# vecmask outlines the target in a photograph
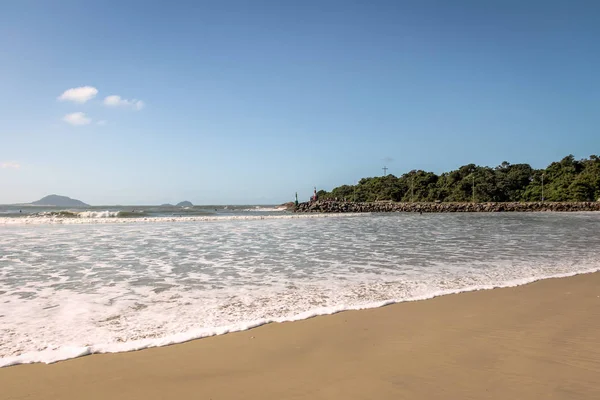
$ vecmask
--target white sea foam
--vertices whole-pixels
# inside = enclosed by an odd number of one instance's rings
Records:
[[[396,302],[419,300],[452,293],[519,285],[546,278],[567,276],[600,270],[600,237],[594,233],[600,229],[600,219],[595,215],[578,214],[430,215],[395,215],[358,218],[273,218],[257,223],[252,219],[216,219],[213,223],[163,224],[15,225],[0,225],[0,366],[37,362],[48,363],[94,353],[119,352],[166,345],[246,329],[272,322],[293,321],[342,311],[377,307]]]
[[[247,321],[225,326],[195,329],[184,332],[175,333],[164,337],[139,339],[124,342],[95,344],[87,346],[74,346],[70,345],[56,346],[50,346],[42,350],[24,353],[19,355],[0,358],[0,368],[13,365],[33,363],[44,363],[48,364],[92,354],[111,353],[134,351],[150,348],[182,343],[193,340],[229,333],[243,331],[271,323],[292,322],[312,318],[318,316],[329,315],[345,311],[370,309],[403,302],[420,301],[446,295],[475,291],[519,286],[541,280],[553,278],[561,278],[600,271],[600,267],[591,269],[547,276],[533,277],[513,280],[500,284],[475,286],[458,289],[439,290],[413,297],[400,299],[394,299],[359,305],[339,305],[332,307],[323,307],[281,318],[267,318],[251,321]]]
[[[244,209],[241,211],[248,212],[280,212],[285,211],[288,209],[284,206],[272,207],[267,207],[255,206],[254,208],[250,208]]]
[[[119,216],[119,211],[111,211],[105,210],[107,211],[86,211],[78,212],[77,215],[78,218],[94,219],[101,218],[115,218]]]
[[[23,225],[88,224],[150,223],[173,222],[193,222],[226,221],[261,220],[282,219],[299,219],[322,218],[338,218],[362,216],[370,215],[366,213],[321,214],[297,214],[275,215],[244,215],[222,216],[198,216],[150,217],[124,218],[116,218],[119,212],[106,211],[96,212],[84,212],[73,213],[75,218],[48,214],[31,216],[16,218],[0,218],[0,225]]]

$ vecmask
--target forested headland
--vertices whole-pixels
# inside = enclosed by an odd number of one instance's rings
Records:
[[[391,174],[385,176],[364,178],[355,185],[343,185],[335,188],[329,192],[321,190],[317,193],[319,200],[337,199],[342,201],[363,202],[385,201],[410,202],[534,202],[542,200],[552,202],[579,202],[600,200],[600,157],[594,155],[577,161],[572,154],[542,169],[534,169],[528,164],[512,164],[505,162],[493,168],[471,164],[465,165],[455,170],[438,175],[434,173],[421,170],[413,170],[398,177]]]

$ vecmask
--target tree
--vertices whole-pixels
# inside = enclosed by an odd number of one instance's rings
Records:
[[[471,202],[473,196],[473,182],[475,186],[475,202],[540,201],[542,197],[542,180],[544,189],[544,197],[546,201],[589,201],[600,200],[600,157],[593,155],[588,159],[576,160],[572,155],[568,155],[558,162],[553,162],[545,169],[536,170],[527,164],[511,164],[506,161],[494,168],[478,166],[472,163],[462,166],[456,170],[443,173],[439,176],[432,172],[413,170],[398,177],[390,174],[386,176],[365,178],[361,179],[357,185],[344,185],[334,188],[331,192],[319,191],[318,196],[323,199],[334,198],[361,201],[424,201],[428,202],[437,201]]]

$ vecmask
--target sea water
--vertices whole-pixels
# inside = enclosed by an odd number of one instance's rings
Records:
[[[47,363],[93,353],[126,351],[164,345],[250,328],[269,322],[291,321],[344,310],[376,307],[396,302],[424,299],[445,294],[522,284],[540,279],[600,270],[600,213],[392,214],[331,215],[295,215],[268,209],[258,216],[244,209],[232,214],[130,218],[106,215],[67,216],[34,215],[0,218],[0,366],[37,362]]]

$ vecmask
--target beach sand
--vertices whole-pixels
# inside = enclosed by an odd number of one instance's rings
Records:
[[[544,280],[524,286],[451,295],[423,301],[402,303],[376,309],[346,312],[291,323],[271,324],[247,331],[198,340],[182,344],[127,353],[94,355],[47,365],[40,364],[16,366],[0,369],[0,399],[11,399],[314,399],[600,399],[600,272],[567,278]]]

